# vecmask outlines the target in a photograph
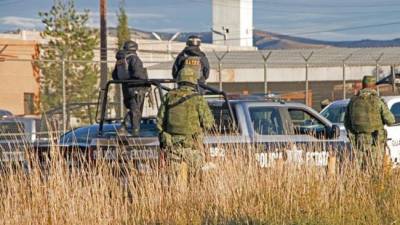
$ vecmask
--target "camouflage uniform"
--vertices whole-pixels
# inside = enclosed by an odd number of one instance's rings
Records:
[[[179,88],[170,91],[165,95],[163,103],[160,107],[157,119],[157,126],[159,133],[160,146],[167,151],[167,159],[170,164],[185,162],[188,164],[190,169],[198,170],[203,163],[204,157],[202,152],[203,138],[203,133],[205,129],[210,129],[214,123],[214,119],[206,100],[197,92],[195,87],[189,83],[196,83],[198,77],[195,71],[189,68],[183,68],[178,75],[178,79]]]
[[[395,118],[388,108],[384,101],[379,97],[377,92],[373,89],[368,88],[364,88],[357,93],[350,101],[347,107],[344,120],[344,124],[348,134],[351,143],[354,149],[358,150],[358,157],[361,161],[361,166],[364,167],[367,165],[381,165],[385,151],[386,141],[387,135],[383,125],[390,125],[395,122]],[[365,76],[363,79],[363,84],[367,84],[376,83],[375,77],[370,76]]]

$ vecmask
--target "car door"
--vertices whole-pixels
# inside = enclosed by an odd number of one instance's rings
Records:
[[[325,119],[320,116],[315,112],[305,107],[289,107],[287,109],[287,114],[288,116],[286,122],[290,128],[289,131],[290,139],[294,144],[294,150],[301,151],[303,155],[302,159],[304,163],[320,166],[326,166],[328,161],[329,151],[332,150],[339,150],[344,147],[345,147],[343,141],[336,137],[332,136],[332,132],[333,126]]]
[[[396,121],[395,125],[390,126],[386,126],[385,128],[387,132],[387,144],[389,148],[392,161],[395,166],[400,166],[400,102],[398,102],[393,104],[390,106],[390,111],[394,114]]]
[[[210,108],[213,114],[215,123],[213,129],[206,134],[204,141],[207,147],[209,156],[214,157],[221,157],[225,156],[226,150],[234,148],[240,148],[250,142],[248,137],[242,133],[247,133],[246,128],[241,126],[241,123],[234,122],[225,103],[221,102],[215,102],[210,104]],[[234,116],[235,121],[242,121],[246,119],[243,116],[243,110],[240,104],[231,104]]]
[[[281,106],[252,103],[247,105],[247,116],[249,119],[249,130],[254,142],[254,146],[256,149],[255,157],[261,167],[268,167],[273,166],[276,161],[285,157],[287,150],[292,149],[291,135],[287,135],[287,128],[282,114],[283,110]]]

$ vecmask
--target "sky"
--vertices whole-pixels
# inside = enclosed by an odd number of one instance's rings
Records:
[[[254,8],[253,20],[255,29],[301,37],[333,41],[355,40],[366,39],[385,40],[400,38],[400,0],[253,0]],[[165,32],[188,32],[209,31],[212,25],[211,10],[211,0],[125,0],[125,8],[129,18],[129,25],[134,28],[148,31]],[[0,32],[18,29],[35,29],[40,30],[42,26],[38,11],[49,11],[53,4],[53,0],[0,0]],[[99,0],[75,0],[75,4],[78,11],[90,10],[90,17],[89,26],[99,27]],[[117,26],[116,14],[119,6],[119,0],[107,0],[108,26]],[[226,0],[227,4],[231,1],[237,0]]]

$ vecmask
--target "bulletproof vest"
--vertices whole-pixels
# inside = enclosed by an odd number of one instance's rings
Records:
[[[167,118],[166,131],[171,134],[186,135],[192,135],[201,131],[201,128],[199,118],[199,114],[197,108],[196,96],[200,95],[199,94],[190,90],[180,89],[179,89],[168,92],[168,104],[166,108],[167,110]]]
[[[350,111],[350,117],[353,130],[358,133],[371,133],[378,130],[383,129],[383,125],[381,117],[380,108],[380,100],[378,96],[369,94],[363,95],[353,97],[351,106]]]
[[[117,54],[117,60],[116,64],[117,72],[117,79],[120,80],[128,80],[132,77],[130,77],[129,68],[129,64],[127,58],[135,54],[127,54],[127,53],[123,51],[119,51]]]
[[[185,54],[184,55],[185,57],[183,65],[183,68],[188,67],[189,67],[197,71],[199,75],[203,73],[201,73],[201,58],[198,56],[189,56]],[[200,79],[200,78],[201,77],[197,78]]]

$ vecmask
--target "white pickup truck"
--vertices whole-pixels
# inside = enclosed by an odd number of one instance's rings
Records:
[[[400,166],[400,96],[385,96],[382,97],[387,104],[390,111],[394,114],[396,121],[395,125],[389,126],[384,126],[388,134],[387,143],[389,148],[390,154],[392,161],[395,166]],[[343,124],[344,122],[344,116],[349,99],[342,100],[338,100],[333,102],[324,109],[322,110],[320,114],[325,117],[333,123],[339,125],[342,132],[346,132]]]

